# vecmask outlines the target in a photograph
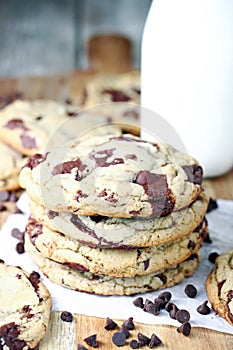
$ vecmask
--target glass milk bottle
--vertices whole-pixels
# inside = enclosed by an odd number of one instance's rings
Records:
[[[188,153],[197,158],[204,168],[204,175],[208,177],[220,175],[231,169],[233,165],[233,0],[153,0],[145,25],[142,43],[141,62],[142,96],[141,105],[157,113],[168,122],[181,138]],[[152,116],[142,112],[142,137],[148,137],[147,130],[159,136],[159,131],[153,121],[148,119]],[[164,141],[174,143],[169,138],[169,131]]]

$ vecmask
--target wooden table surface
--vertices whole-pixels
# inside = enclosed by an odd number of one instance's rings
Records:
[[[21,92],[25,98],[52,98],[63,101],[67,98],[71,98],[75,102],[78,98],[80,90],[93,75],[92,71],[84,72],[77,71],[65,75],[45,77],[15,79],[9,80],[0,80],[0,96],[17,92]],[[73,323],[68,323],[61,321],[59,312],[52,312],[49,330],[44,338],[38,346],[38,350],[70,350],[77,349],[77,344],[81,342],[87,336],[96,333],[101,341],[99,348],[105,350],[116,349],[112,345],[110,339],[112,332],[108,333],[104,329],[105,320],[100,318],[90,317],[82,315],[75,315]],[[140,332],[150,335],[155,332],[163,341],[163,345],[160,349],[203,349],[220,350],[233,349],[233,336],[210,330],[201,328],[193,328],[190,336],[186,337],[181,335],[176,331],[176,327],[160,325],[162,326],[147,325],[136,323],[136,329],[134,333]],[[233,199],[233,170],[225,175],[220,177],[204,181],[204,185],[213,198]],[[4,221],[9,212],[1,213],[0,220],[0,225]],[[129,346],[125,346],[121,349],[129,349]]]

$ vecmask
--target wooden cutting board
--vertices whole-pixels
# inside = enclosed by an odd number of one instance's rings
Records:
[[[0,96],[9,95],[19,92],[26,98],[51,98],[63,101],[69,97],[74,102],[80,98],[80,93],[85,85],[97,72],[89,70],[84,72],[77,71],[57,76],[36,77],[32,77],[8,80],[0,80]],[[70,350],[77,349],[77,344],[80,343],[84,344],[83,339],[87,336],[97,333],[97,337],[100,342],[100,349],[112,350],[117,348],[111,342],[111,338],[112,332],[107,332],[104,328],[105,320],[100,318],[93,317],[89,317],[82,315],[75,315],[73,323],[68,323],[61,321],[59,312],[53,312],[51,318],[50,326],[46,336],[38,346],[38,350]],[[168,326],[159,326],[147,325],[136,323],[136,328],[133,333],[134,337],[139,331],[149,336],[154,332],[162,339],[163,343],[162,349],[204,349],[209,348],[214,350],[233,349],[233,336],[205,329],[193,328],[190,336],[186,337],[180,334],[176,331],[176,327]],[[226,198],[233,199],[233,170],[226,175],[212,180],[205,180],[205,186],[214,198]],[[9,212],[5,212],[0,220],[0,225],[4,221]],[[121,348],[124,349],[129,349],[128,345]],[[121,321],[117,321],[119,325]]]

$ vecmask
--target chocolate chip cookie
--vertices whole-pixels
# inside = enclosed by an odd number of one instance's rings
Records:
[[[99,215],[124,218],[137,217],[155,217],[164,216],[188,206],[197,198],[201,191],[202,175],[202,168],[195,159],[188,155],[175,150],[171,146],[159,143],[152,143],[130,135],[116,137],[107,135],[93,137],[65,150],[61,148],[30,158],[22,170],[20,177],[20,185],[26,189],[30,197],[35,201],[53,211],[67,211],[83,216]]]
[[[90,248],[57,232],[51,230],[41,225],[35,219],[30,218],[27,225],[27,233],[31,241],[44,257],[54,261],[59,262],[71,267],[75,266],[77,270],[115,277],[134,277],[137,275],[144,275],[149,274],[179,263],[185,260],[191,255],[199,250],[207,234],[207,225],[205,220],[193,233],[179,239],[166,244],[152,247],[133,249],[108,249]]]
[[[0,347],[5,349],[5,345],[9,349],[31,349],[35,347],[44,336],[49,322],[51,306],[51,299],[50,294],[43,284],[40,282],[38,273],[34,272],[30,274],[18,267],[7,265],[1,261],[0,266],[0,295],[1,299],[0,314]]]
[[[65,104],[51,100],[35,100],[31,101],[25,100],[17,100],[0,111],[0,139],[21,153],[30,156],[43,150],[49,143],[49,147],[63,144],[69,141],[74,141],[78,138],[91,136],[88,132],[95,134],[97,126],[101,126],[101,130],[99,134],[104,134],[109,132],[109,128],[119,131],[117,126],[110,126],[110,119],[100,115],[92,114],[92,115],[85,113],[85,118],[78,108],[69,104]],[[102,127],[107,125],[107,131]],[[119,135],[120,131],[115,134]]]
[[[231,250],[220,255],[216,258],[215,263],[215,267],[209,275],[206,282],[206,286],[208,297],[211,303],[213,308],[217,314],[224,318],[233,326],[233,248]]]
[[[46,226],[52,230],[61,232],[66,236],[76,240],[80,243],[93,248],[110,248],[129,249],[133,247],[139,247],[157,246],[175,240],[179,239],[194,231],[199,224],[203,221],[208,204],[209,198],[206,192],[202,192],[198,199],[193,202],[189,207],[179,211],[174,212],[164,217],[149,219],[144,220],[140,218],[113,218],[105,216],[80,216],[67,212],[57,212],[49,210],[33,201],[30,201],[30,210],[34,218],[41,224]]]
[[[43,256],[31,242],[28,235],[26,235],[25,239],[28,251],[32,258],[39,267],[42,272],[52,281],[67,288],[85,292],[103,295],[129,295],[151,291],[168,287],[177,284],[187,277],[194,273],[200,261],[200,253],[194,254],[187,260],[179,264],[157,272],[141,276],[137,276],[130,278],[116,278],[108,276],[96,275],[89,272],[81,272],[74,267],[69,267],[63,264],[55,262]]]

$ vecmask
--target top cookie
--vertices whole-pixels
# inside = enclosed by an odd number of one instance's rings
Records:
[[[43,155],[31,157],[22,170],[20,176],[20,185],[27,190],[30,197],[35,201],[54,211],[64,211],[73,212],[79,215],[102,215],[112,217],[154,217],[163,216],[185,207],[195,200],[201,191],[202,169],[195,159],[174,149],[170,146],[159,143],[152,143],[130,135],[115,137],[107,135],[102,137],[97,136],[71,146],[67,151],[62,148],[54,150]]]
[[[32,101],[22,100],[17,100],[0,111],[0,139],[21,153],[30,156],[43,150],[49,143],[50,147],[59,145],[78,138],[88,136],[87,132],[92,128],[92,134],[95,134],[97,126],[102,125],[100,134],[108,133],[110,128],[114,130],[120,130],[115,126],[109,125],[110,119],[106,117],[94,114],[90,115],[78,112],[78,108],[71,105],[49,100],[36,100]],[[103,129],[103,125],[107,130]]]

